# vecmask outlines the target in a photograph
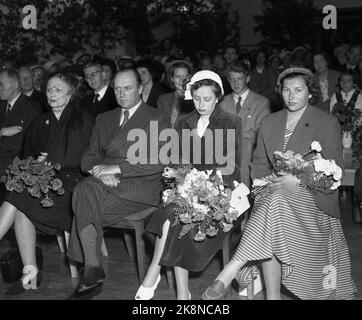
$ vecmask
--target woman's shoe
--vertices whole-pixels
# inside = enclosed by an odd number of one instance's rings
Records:
[[[149,300],[153,298],[154,294],[155,291],[161,279],[161,278],[160,274],[159,274],[154,285],[151,287],[145,287],[141,285],[138,290],[135,297],[135,300]]]
[[[225,298],[228,293],[228,288],[226,288],[224,283],[220,280],[215,280],[212,284],[212,285],[208,287],[202,295],[202,300],[218,300],[225,299]]]
[[[40,285],[42,276],[40,272],[36,271],[37,272],[34,277],[33,275],[25,284],[23,280],[27,274],[26,274],[29,269],[24,267],[23,272],[25,271],[25,273],[23,277],[17,281],[6,291],[5,295],[16,295],[24,293],[27,290],[34,289],[36,290]],[[34,266],[30,266],[30,267],[35,268]]]

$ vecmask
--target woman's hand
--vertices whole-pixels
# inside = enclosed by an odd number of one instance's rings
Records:
[[[276,177],[274,181],[275,181],[272,185],[278,192],[283,194],[287,194],[291,193],[296,190],[298,185],[299,185],[300,180],[295,176],[290,174],[286,174],[286,175]]]
[[[39,157],[38,155],[37,161],[41,162],[44,161],[47,157],[48,153],[44,152],[42,152],[41,152]]]

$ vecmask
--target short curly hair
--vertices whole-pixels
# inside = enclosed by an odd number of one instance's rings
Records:
[[[280,86],[279,91],[281,95],[282,93],[283,85],[285,80],[295,79],[296,78],[303,79],[308,89],[309,93],[312,96],[309,100],[309,104],[314,106],[318,104],[320,102],[320,98],[321,94],[319,85],[317,81],[316,81],[314,77],[306,75],[307,74],[297,72],[293,72],[280,79]]]

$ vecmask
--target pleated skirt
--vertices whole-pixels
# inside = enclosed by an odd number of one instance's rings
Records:
[[[256,197],[254,208],[239,245],[232,259],[250,262],[238,272],[236,277],[241,285],[247,285],[258,273],[257,263],[263,260],[270,259],[274,256],[281,262],[282,276],[281,282],[288,290],[301,299],[315,300],[330,299],[352,299],[356,288],[351,276],[351,268],[349,252],[340,220],[324,213],[317,206],[311,193],[303,187],[299,187],[292,194],[284,195],[277,191],[267,195]]]

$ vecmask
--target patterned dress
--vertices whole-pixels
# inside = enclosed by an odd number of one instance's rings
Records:
[[[254,262],[271,259],[274,255],[282,266],[281,282],[286,288],[300,299],[352,299],[356,288],[351,276],[351,269],[348,248],[343,232],[340,220],[326,214],[318,208],[311,193],[306,188],[299,186],[293,194],[281,194],[277,191],[268,195],[256,196],[255,205],[239,245],[232,259],[250,262],[237,273],[236,278],[241,286],[246,286],[256,277],[259,271]],[[286,130],[284,140],[284,151],[293,131]]]

